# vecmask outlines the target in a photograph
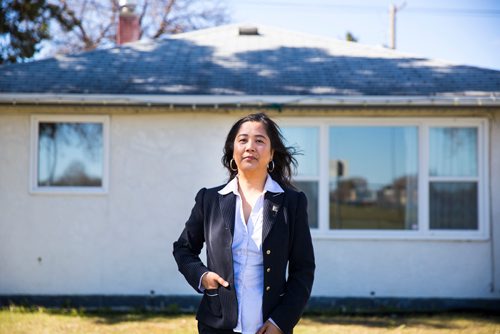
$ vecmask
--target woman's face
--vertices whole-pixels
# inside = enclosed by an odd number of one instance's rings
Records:
[[[241,125],[235,138],[234,143],[233,159],[235,160],[239,172],[260,172],[267,173],[267,168],[268,164],[272,159],[273,152],[270,139],[263,124],[259,122],[248,121],[242,124]]]

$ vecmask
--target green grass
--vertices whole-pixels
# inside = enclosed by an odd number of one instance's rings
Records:
[[[45,333],[49,334],[94,333],[132,333],[136,334],[175,333],[196,333],[196,322],[192,314],[183,314],[179,315],[136,312],[125,313],[107,312],[87,312],[75,309],[61,310],[51,310],[43,308],[33,308],[12,307],[0,310],[0,334],[32,334]],[[454,333],[465,334],[500,334],[500,315],[457,313],[453,314],[418,315],[413,314],[380,316],[374,315],[369,316],[321,315],[304,317],[296,328],[295,334],[304,334],[308,333],[321,334],[390,334],[398,333],[417,334]]]

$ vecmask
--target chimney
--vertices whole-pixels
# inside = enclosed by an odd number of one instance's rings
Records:
[[[117,44],[121,45],[125,43],[137,41],[140,37],[140,33],[139,16],[135,12],[136,2],[133,0],[120,0],[119,2],[120,6],[119,21],[117,32]]]

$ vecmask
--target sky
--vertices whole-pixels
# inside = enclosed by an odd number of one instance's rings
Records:
[[[401,8],[396,13],[396,49],[416,56],[446,61],[455,64],[469,65],[500,70],[500,0],[400,0],[396,1],[384,0],[253,0],[225,0],[233,22],[263,24],[300,32],[340,39],[345,39],[346,32],[350,32],[357,38],[359,43],[380,46],[389,44],[389,7],[392,3]]]

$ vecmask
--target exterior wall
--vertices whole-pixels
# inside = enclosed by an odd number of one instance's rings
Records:
[[[313,295],[337,297],[398,297],[421,298],[433,297],[440,298],[482,298],[499,297],[499,293],[494,294],[490,293],[491,269],[489,242],[402,240],[384,240],[374,241],[337,240],[316,240],[315,245],[318,267],[316,272],[317,278],[313,290]]]
[[[194,197],[199,187],[224,183],[225,174],[219,164],[221,145],[232,118],[197,114],[177,115],[112,115],[110,121],[110,178],[108,195],[83,195],[29,194],[30,137],[30,114],[15,115],[0,116],[1,171],[0,176],[0,294],[149,294],[152,289],[157,294],[174,294],[191,293],[179,275],[172,254],[172,243],[178,236],[194,202]]]
[[[148,295],[153,289],[156,295],[181,295],[194,293],[178,272],[171,253],[173,241],[177,238],[192,207],[197,190],[204,186],[215,186],[224,182],[227,175],[219,164],[223,143],[230,126],[242,113],[171,112],[165,113],[123,113],[114,110],[110,115],[109,193],[102,195],[84,195],[30,194],[29,189],[30,145],[30,112],[2,113],[0,117],[0,295],[20,294],[51,295],[65,294]],[[369,240],[316,238],[314,242],[317,264],[317,270],[313,296],[352,297],[427,297],[458,298],[500,298],[500,265],[493,266],[500,258],[500,202],[500,111],[488,113],[490,118],[491,239],[481,241],[377,239]]]
[[[490,170],[490,187],[491,197],[490,206],[491,210],[490,221],[492,241],[490,245],[491,249],[491,261],[493,268],[493,285],[492,287],[493,293],[498,299],[500,296],[500,110],[496,110],[492,115],[490,125],[490,157],[491,161]]]

